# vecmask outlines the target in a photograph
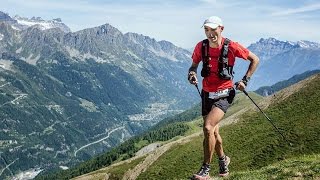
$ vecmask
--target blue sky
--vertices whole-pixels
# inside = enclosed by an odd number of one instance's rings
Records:
[[[133,32],[149,36],[158,40],[166,40],[171,42],[178,46],[185,48],[193,48],[197,42],[205,38],[204,32],[201,27],[204,20],[208,17],[214,15],[220,16],[224,22],[225,28],[223,35],[246,46],[257,41],[261,38],[273,37],[278,39],[291,41],[306,40],[320,43],[320,0],[314,0],[222,0],[170,0],[91,0],[70,0],[66,1],[58,0],[0,0],[0,10],[5,12],[12,16],[17,14],[24,17],[41,17],[46,20],[59,18],[74,31],[97,26],[108,23],[115,27],[124,33],[129,32]]]

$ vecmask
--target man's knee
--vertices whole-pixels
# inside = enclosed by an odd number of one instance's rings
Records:
[[[214,126],[213,126],[209,124],[207,126],[206,124],[203,128],[204,133],[208,135],[214,135],[215,131],[214,133]]]
[[[205,125],[203,128],[204,132],[211,132],[213,129],[214,128],[210,125]]]
[[[208,119],[206,119],[206,123],[204,123],[204,129],[212,131],[215,131],[215,127],[216,127],[219,121],[212,120]]]

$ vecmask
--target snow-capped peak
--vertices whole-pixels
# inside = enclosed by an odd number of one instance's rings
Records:
[[[266,39],[262,38],[257,42],[255,43],[250,45],[248,48],[253,52],[260,55],[260,57],[264,59],[268,59],[270,57],[275,56],[275,55],[292,49],[295,45],[294,43],[286,41],[281,41],[274,38],[268,38]]]
[[[63,23],[62,22],[60,18],[58,18],[51,20],[47,20],[49,21],[44,20],[40,17],[32,17],[31,19],[23,17],[17,15],[12,19],[14,19],[18,22],[14,26],[19,29],[23,29],[27,28],[31,26],[37,25],[41,30],[44,30],[54,28],[59,28],[63,31],[65,32],[69,32],[71,31],[69,27],[68,27]]]
[[[269,44],[276,46],[294,46],[296,43],[288,41],[284,41],[278,40],[274,38],[268,38],[266,39],[262,38],[255,44],[266,45],[271,45]]]
[[[320,48],[320,44],[315,42],[305,41],[307,40],[303,40],[299,41],[295,44],[298,46],[302,48]]]

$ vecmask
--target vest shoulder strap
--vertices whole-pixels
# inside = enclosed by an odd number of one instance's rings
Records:
[[[221,50],[221,52],[219,60],[224,63],[227,64],[228,64],[228,56],[227,58],[229,47],[230,40],[231,39],[225,38],[223,46]]]
[[[202,60],[205,61],[206,61],[209,55],[209,43],[208,39],[204,39],[202,42]],[[225,38],[223,46],[221,50],[220,59],[221,60],[223,60],[227,58],[229,46],[230,40],[231,39]]]
[[[209,51],[209,43],[208,39],[204,39],[202,42],[202,61],[208,61]]]

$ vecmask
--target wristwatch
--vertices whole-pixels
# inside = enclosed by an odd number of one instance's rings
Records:
[[[246,75],[242,78],[242,82],[247,86],[248,82],[250,81],[250,77],[247,77]]]
[[[193,80],[189,78],[192,76],[196,76],[196,72],[194,71],[190,71],[188,74],[188,80],[190,81]]]

